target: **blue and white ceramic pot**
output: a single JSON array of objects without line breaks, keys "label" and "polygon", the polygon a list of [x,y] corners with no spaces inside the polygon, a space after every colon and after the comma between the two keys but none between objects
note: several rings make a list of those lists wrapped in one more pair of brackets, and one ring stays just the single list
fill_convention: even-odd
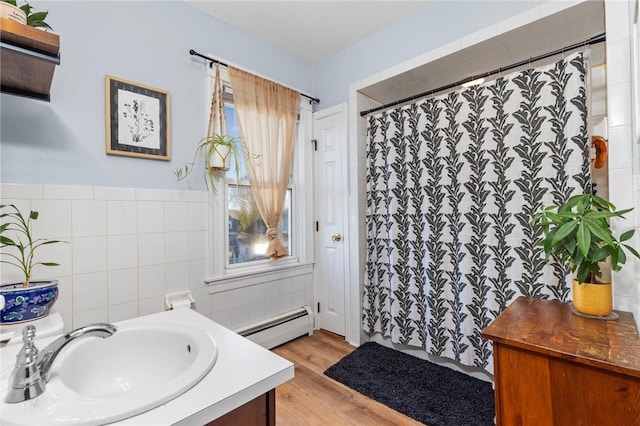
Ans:
[{"label": "blue and white ceramic pot", "polygon": [[0,324],[12,324],[35,320],[46,317],[50,312],[58,296],[58,280],[51,280],[49,281],[39,281],[31,282],[28,287],[23,287],[22,283],[2,285],[0,287],[0,298],[4,300],[4,304],[0,299],[0,306],[2,306],[0,313]]}]

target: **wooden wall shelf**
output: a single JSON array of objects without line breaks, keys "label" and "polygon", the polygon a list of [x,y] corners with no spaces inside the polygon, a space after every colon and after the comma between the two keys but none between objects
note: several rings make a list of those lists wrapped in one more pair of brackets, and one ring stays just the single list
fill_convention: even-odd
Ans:
[{"label": "wooden wall shelf", "polygon": [[60,62],[59,48],[60,42],[58,35],[40,30],[5,18],[0,18],[0,58],[1,70],[0,77],[1,83],[0,92],[33,98],[46,101],[50,101],[50,89],[55,68]]}]

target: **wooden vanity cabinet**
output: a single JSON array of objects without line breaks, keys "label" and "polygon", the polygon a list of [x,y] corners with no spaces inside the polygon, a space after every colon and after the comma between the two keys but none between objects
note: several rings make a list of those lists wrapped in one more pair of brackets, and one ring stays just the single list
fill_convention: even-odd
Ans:
[{"label": "wooden vanity cabinet", "polygon": [[275,426],[275,388],[256,398],[215,420],[205,426]]},{"label": "wooden vanity cabinet", "polygon": [[616,311],[619,316],[617,320],[607,320],[584,318],[573,313],[569,304],[553,301],[520,297],[483,331],[482,336],[493,341],[496,417],[497,425],[512,426],[577,426],[640,426],[640,342],[635,321],[631,313]]}]

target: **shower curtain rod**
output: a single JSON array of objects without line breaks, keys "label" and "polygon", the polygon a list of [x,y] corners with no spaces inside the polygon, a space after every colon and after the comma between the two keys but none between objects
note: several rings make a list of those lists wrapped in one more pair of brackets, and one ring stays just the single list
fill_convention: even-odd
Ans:
[{"label": "shower curtain rod", "polygon": [[[197,52],[192,49],[188,52],[193,56],[197,56],[205,59],[209,61],[210,61],[210,67],[212,67],[214,63],[228,68],[230,66],[229,65],[218,60],[208,57]],[[303,93],[299,93],[303,96],[309,99],[310,104],[314,102],[319,103],[320,99],[311,96]]]},{"label": "shower curtain rod", "polygon": [[453,83],[396,101],[374,108],[359,112],[362,117],[371,113],[386,109],[411,101],[429,96],[442,91],[450,89],[475,80],[497,74],[534,62],[572,50],[584,46],[600,43],[606,41],[606,34],[603,33],[580,42],[541,55],[490,71],[486,73],[477,75],[463,79]]}]

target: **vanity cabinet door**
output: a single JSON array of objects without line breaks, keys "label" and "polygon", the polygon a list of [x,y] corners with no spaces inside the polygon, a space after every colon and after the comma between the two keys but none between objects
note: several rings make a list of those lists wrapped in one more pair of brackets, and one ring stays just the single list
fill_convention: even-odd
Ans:
[{"label": "vanity cabinet door", "polygon": [[275,388],[268,392],[241,406],[221,417],[207,424],[206,426],[236,426],[240,425],[247,426],[275,426]]}]

